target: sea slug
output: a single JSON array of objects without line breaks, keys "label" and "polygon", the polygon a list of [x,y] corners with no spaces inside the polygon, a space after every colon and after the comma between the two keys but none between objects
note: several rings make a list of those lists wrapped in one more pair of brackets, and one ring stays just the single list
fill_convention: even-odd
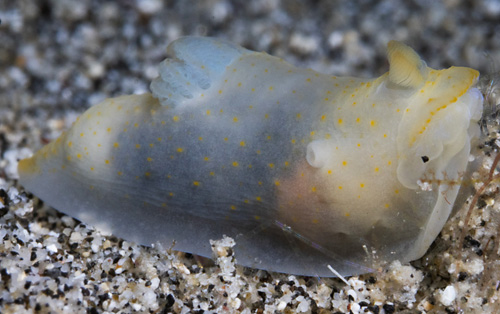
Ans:
[{"label": "sea slug", "polygon": [[248,50],[223,40],[195,37],[185,37],[172,42],[166,50],[171,57],[159,64],[159,76],[151,84],[152,93],[107,99],[84,112],[70,129],[31,157],[19,162],[20,183],[51,206],[82,221],[126,239],[147,245],[159,241],[169,247],[175,239],[174,249],[207,256],[212,255],[209,240],[227,235],[236,239],[236,257],[239,264],[280,272],[309,275],[332,276],[326,265],[330,264],[343,275],[364,273],[392,260],[410,261],[421,257],[441,230],[451,211],[467,166],[472,139],[478,135],[483,96],[474,86],[480,73],[470,68],[456,67],[440,70],[430,69],[410,47],[392,40],[388,45],[389,72],[375,79],[333,76],[297,68],[278,58]]}]

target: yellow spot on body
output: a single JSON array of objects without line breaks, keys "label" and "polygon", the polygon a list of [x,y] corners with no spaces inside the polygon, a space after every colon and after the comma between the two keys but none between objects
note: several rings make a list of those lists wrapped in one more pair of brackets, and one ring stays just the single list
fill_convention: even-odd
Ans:
[{"label": "yellow spot on body", "polygon": [[244,141],[241,141],[240,144],[240,146],[244,147],[246,145]]},{"label": "yellow spot on body", "polygon": [[174,122],[178,122],[179,121],[179,117],[178,116],[174,116],[173,119]]},{"label": "yellow spot on body", "polygon": [[360,187],[363,188],[365,187],[364,183],[360,183]]},{"label": "yellow spot on body", "polygon": [[238,118],[237,117],[233,117],[233,122],[238,122]]},{"label": "yellow spot on body", "polygon": [[83,137],[84,135],[84,133],[80,133],[80,137]]},{"label": "yellow spot on body", "polygon": [[271,168],[274,168],[275,164],[274,166],[274,163],[270,163],[267,165]]},{"label": "yellow spot on body", "polygon": [[324,121],[326,119],[326,115],[322,115],[321,117],[321,121]]},{"label": "yellow spot on body", "polygon": [[72,147],[73,142],[72,144],[71,140],[69,143],[68,141],[68,147]]},{"label": "yellow spot on body", "polygon": [[294,140],[293,138],[291,141],[292,144],[295,144],[296,142],[295,138]]},{"label": "yellow spot on body", "polygon": [[257,196],[256,199],[257,201],[261,201],[261,197],[259,196]]},{"label": "yellow spot on body", "polygon": [[150,177],[151,173],[150,172],[146,172],[145,175],[146,177]]},{"label": "yellow spot on body", "polygon": [[222,90],[219,90],[218,93],[221,94],[222,94]]},{"label": "yellow spot on body", "polygon": [[150,162],[154,160],[150,157],[147,157],[147,161]]},{"label": "yellow spot on body", "polygon": [[111,162],[109,160],[105,160],[105,164],[109,164]]},{"label": "yellow spot on body", "polygon": [[134,127],[138,128],[139,124],[138,123],[134,123]]},{"label": "yellow spot on body", "polygon": [[269,89],[271,92],[273,90],[273,86],[270,86]]},{"label": "yellow spot on body", "polygon": [[332,174],[332,170],[328,170],[327,172],[328,174]]},{"label": "yellow spot on body", "polygon": [[240,82],[236,85],[239,87],[243,86],[242,85],[242,83]]},{"label": "yellow spot on body", "polygon": [[209,161],[209,157],[204,157],[205,162],[206,161]]},{"label": "yellow spot on body", "polygon": [[311,189],[312,192],[316,192],[317,191],[316,187],[313,186]]},{"label": "yellow spot on body", "polygon": [[280,181],[277,180],[274,182],[276,186],[279,186],[280,185]]},{"label": "yellow spot on body", "polygon": [[376,122],[375,120],[370,120],[370,124],[372,127],[375,126]]},{"label": "yellow spot on body", "polygon": [[185,150],[184,149],[179,147],[178,149],[177,147],[177,152],[180,153],[181,153]]},{"label": "yellow spot on body", "polygon": [[123,173],[122,171],[118,171],[117,173],[120,177]]},{"label": "yellow spot on body", "polygon": [[111,128],[107,128],[107,132],[111,132]]},{"label": "yellow spot on body", "polygon": [[90,167],[90,170],[93,171],[94,171],[94,167]]},{"label": "yellow spot on body", "polygon": [[83,156],[81,154],[77,154],[77,158],[81,158]]},{"label": "yellow spot on body", "polygon": [[231,210],[236,210],[236,206],[234,205],[232,205],[230,206]]},{"label": "yellow spot on body", "polygon": [[347,164],[347,161],[343,161],[342,164],[344,166],[348,165]]},{"label": "yellow spot on body", "polygon": [[238,167],[239,165],[237,161],[235,161],[231,164],[235,167]]},{"label": "yellow spot on body", "polygon": [[342,124],[343,122],[343,120],[342,119],[338,119],[338,124]]},{"label": "yellow spot on body", "polygon": [[136,144],[135,146],[138,150],[141,146],[140,144]]},{"label": "yellow spot on body", "polygon": [[344,188],[342,186],[338,186],[338,190],[339,188],[340,190]]},{"label": "yellow spot on body", "polygon": [[116,148],[120,147],[119,146],[119,143],[116,142],[112,145]]},{"label": "yellow spot on body", "polygon": [[200,182],[198,181],[193,181],[193,185],[195,186],[199,186],[200,184]]},{"label": "yellow spot on body", "polygon": [[376,167],[375,170],[375,172],[378,172],[379,171],[379,167]]},{"label": "yellow spot on body", "polygon": [[216,174],[212,171],[208,174],[210,174],[210,176],[214,176]]}]

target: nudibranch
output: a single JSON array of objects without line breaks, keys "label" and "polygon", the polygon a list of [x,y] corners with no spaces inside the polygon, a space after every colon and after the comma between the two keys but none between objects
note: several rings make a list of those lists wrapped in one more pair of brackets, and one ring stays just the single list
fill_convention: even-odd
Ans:
[{"label": "nudibranch", "polygon": [[326,265],[330,265],[344,276],[368,272],[391,260],[411,261],[422,256],[439,233],[450,214],[468,164],[472,139],[478,136],[483,97],[474,86],[480,73],[467,67],[453,67],[441,70],[432,69],[409,47],[393,40],[388,45],[389,71],[376,79],[333,76],[295,67],[276,57],[248,50],[224,40],[186,36],[173,42],[166,49],[170,56],[159,65],[159,75],[151,84],[151,93],[107,99],[84,112],[70,129],[31,157],[19,162],[20,183],[49,205],[84,222],[123,238],[147,245],[159,242],[168,247],[175,241],[174,249],[211,257],[210,240],[227,235],[236,239],[236,262],[246,266],[294,274],[332,276]]}]

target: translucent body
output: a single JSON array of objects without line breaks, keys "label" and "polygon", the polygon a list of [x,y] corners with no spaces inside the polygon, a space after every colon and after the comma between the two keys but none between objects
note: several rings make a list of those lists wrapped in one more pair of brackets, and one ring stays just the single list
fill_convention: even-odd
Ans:
[{"label": "translucent body", "polygon": [[[99,228],[146,245],[160,241],[169,247],[175,239],[175,249],[207,256],[211,254],[209,239],[221,238],[223,234],[236,238],[236,260],[243,265],[288,273],[329,276],[328,263],[344,275],[367,272],[385,262],[397,259],[407,262],[423,255],[443,226],[453,206],[468,159],[471,138],[477,134],[483,96],[473,87],[478,75],[476,70],[456,67],[438,71],[427,67],[411,48],[395,42],[389,44],[388,55],[391,71],[376,79],[340,78],[294,67],[278,58],[250,51],[224,41],[206,38],[186,37],[169,45],[168,52],[173,56],[160,65],[160,76],[150,85],[154,94],[134,95],[109,99],[85,112],[68,132],[18,165],[22,184],[53,207]],[[431,190],[421,191],[422,183],[430,184]]]}]

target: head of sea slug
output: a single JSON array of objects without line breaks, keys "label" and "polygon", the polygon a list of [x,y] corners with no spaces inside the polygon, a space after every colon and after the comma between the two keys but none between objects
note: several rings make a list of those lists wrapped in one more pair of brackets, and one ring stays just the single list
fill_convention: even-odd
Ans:
[{"label": "head of sea slug", "polygon": [[399,181],[408,188],[417,188],[419,182],[426,180],[441,182],[450,186],[459,184],[466,167],[470,150],[471,139],[479,136],[479,126],[477,122],[481,117],[483,100],[483,96],[475,86],[479,76],[476,70],[464,67],[451,67],[447,69],[437,70],[428,67],[411,48],[395,41],[391,41],[388,46],[388,55],[390,66],[390,71],[388,77],[388,84],[400,89],[408,103],[398,128],[397,145],[399,162],[397,172]]}]

